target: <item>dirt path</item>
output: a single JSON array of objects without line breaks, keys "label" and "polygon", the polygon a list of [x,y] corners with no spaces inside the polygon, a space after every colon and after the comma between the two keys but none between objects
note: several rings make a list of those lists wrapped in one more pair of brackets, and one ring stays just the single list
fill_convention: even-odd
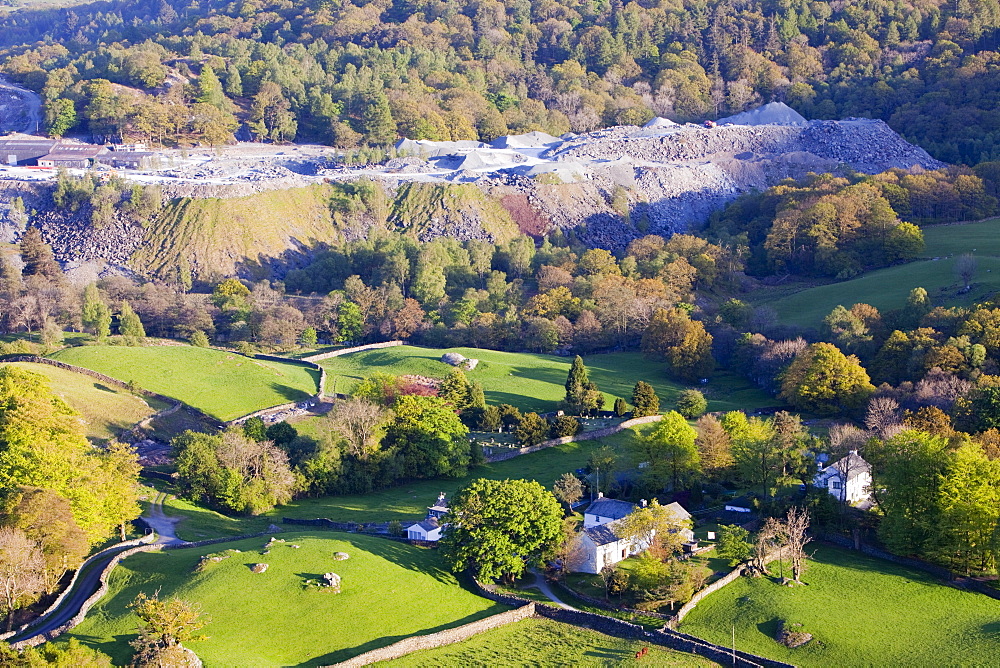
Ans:
[{"label": "dirt path", "polygon": [[534,571],[535,581],[534,585],[530,585],[529,588],[533,587],[537,589],[559,607],[568,610],[577,610],[577,609],[565,603],[555,595],[550,586],[542,574]]},{"label": "dirt path", "polygon": [[171,517],[164,514],[162,507],[162,502],[166,497],[166,493],[160,492],[151,503],[149,509],[142,517],[156,533],[158,537],[156,544],[175,544],[185,542],[176,537],[175,526],[183,518]]}]

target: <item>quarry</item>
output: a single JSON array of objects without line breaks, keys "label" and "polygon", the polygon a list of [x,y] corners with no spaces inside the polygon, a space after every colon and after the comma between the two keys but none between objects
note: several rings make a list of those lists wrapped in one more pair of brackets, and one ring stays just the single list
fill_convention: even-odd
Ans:
[{"label": "quarry", "polygon": [[[502,241],[519,232],[541,236],[556,229],[573,230],[587,245],[615,250],[645,233],[670,234],[699,228],[713,212],[743,193],[764,190],[787,178],[802,178],[808,174],[849,170],[873,174],[892,168],[920,171],[946,166],[901,137],[879,119],[807,120],[783,103],[774,102],[750,111],[700,125],[655,118],[643,126],[621,126],[556,137],[540,132],[498,137],[493,142],[399,140],[384,164],[346,165],[339,151],[328,146],[243,143],[223,147],[158,150],[144,169],[115,169],[99,164],[98,172],[161,188],[165,202],[244,199],[368,179],[378,183],[396,205],[384,224],[398,228],[412,227],[422,241],[442,236]],[[82,216],[69,217],[45,210],[44,193],[56,172],[31,166],[0,166],[0,207],[21,195],[37,210],[44,233],[62,262],[95,264],[100,272],[125,269],[135,251],[149,241],[150,231],[128,223],[94,230]],[[290,249],[306,253],[299,228],[289,222],[288,231],[278,230],[272,253]],[[365,228],[310,234],[312,242],[364,236]],[[14,242],[20,233],[8,223],[0,228],[0,238]],[[422,194],[419,207],[402,201],[414,193]],[[239,257],[245,250],[233,247],[222,255]],[[229,243],[222,235],[211,242],[212,247]],[[313,213],[311,225],[323,224]]]}]

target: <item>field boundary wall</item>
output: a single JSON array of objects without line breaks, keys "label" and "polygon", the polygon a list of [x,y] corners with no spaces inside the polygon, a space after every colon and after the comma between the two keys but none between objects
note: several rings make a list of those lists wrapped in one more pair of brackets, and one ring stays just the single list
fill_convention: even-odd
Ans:
[{"label": "field boundary wall", "polygon": [[[618,638],[639,640],[704,657],[723,665],[741,668],[794,668],[793,665],[725,647],[665,627],[656,631],[647,631],[641,626],[611,617],[581,610],[560,608],[549,604],[535,603],[536,616],[596,631]],[[518,601],[525,603],[529,601],[513,594],[497,592],[474,580],[478,592],[485,597],[514,606]]]},{"label": "field boundary wall", "polygon": [[396,340],[391,341],[369,344],[312,355],[300,358],[302,361],[316,362],[327,359],[353,353],[369,350],[380,349],[405,345],[406,341]]},{"label": "field boundary wall", "polygon": [[319,371],[320,375],[317,393],[304,400],[287,403],[264,408],[241,416],[227,422],[226,425],[240,424],[254,417],[261,417],[275,413],[293,409],[304,401],[320,403],[325,397],[326,370],[318,364],[306,359],[296,359],[264,354],[254,354],[251,359],[257,359],[298,365]]},{"label": "field boundary wall", "polygon": [[532,446],[526,446],[521,448],[505,449],[486,456],[486,460],[491,463],[505,461],[521,455],[533,453],[547,448],[572,442],[592,440],[603,438],[613,435],[635,426],[656,422],[662,419],[663,415],[652,415],[643,417],[626,420],[615,426],[547,440]]},{"label": "field boundary wall", "polygon": [[112,570],[124,559],[134,554],[159,550],[162,546],[148,543],[156,540],[157,536],[153,533],[142,538],[135,541],[130,541],[113,546],[90,557],[78,570],[70,584],[53,605],[40,617],[30,623],[34,624],[53,612],[56,608],[72,590],[77,578],[83,571],[88,562],[103,555],[110,549],[115,549],[125,545],[132,544],[133,546],[115,555],[103,570],[100,576],[100,585],[94,593],[84,601],[79,610],[71,619],[64,624],[44,634],[39,634],[20,642],[11,643],[11,649],[22,650],[28,647],[33,647],[56,638],[81,623],[91,608],[108,592],[108,578]]},{"label": "field boundary wall", "polygon": [[337,668],[354,668],[399,658],[417,651],[442,647],[466,640],[480,633],[504,626],[534,616],[536,606],[534,602],[526,602],[520,601],[519,607],[473,622],[458,627],[424,635],[412,636],[387,646],[366,652],[334,665]]}]

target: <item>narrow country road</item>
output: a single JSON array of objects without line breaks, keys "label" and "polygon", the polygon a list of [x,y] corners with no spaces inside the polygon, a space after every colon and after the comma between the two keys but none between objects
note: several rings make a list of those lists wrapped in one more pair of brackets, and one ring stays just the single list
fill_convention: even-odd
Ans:
[{"label": "narrow country road", "polygon": [[[72,590],[64,599],[57,609],[47,616],[39,619],[32,626],[6,640],[12,643],[26,640],[42,634],[46,634],[69,622],[77,613],[85,601],[100,588],[100,577],[105,568],[115,556],[134,546],[113,546],[98,554],[87,566],[75,582]],[[149,508],[143,518],[154,530],[159,538],[154,544],[164,545],[184,542],[176,537],[174,526],[181,519],[166,516],[162,509],[162,503],[166,495],[160,492],[151,503]]]}]

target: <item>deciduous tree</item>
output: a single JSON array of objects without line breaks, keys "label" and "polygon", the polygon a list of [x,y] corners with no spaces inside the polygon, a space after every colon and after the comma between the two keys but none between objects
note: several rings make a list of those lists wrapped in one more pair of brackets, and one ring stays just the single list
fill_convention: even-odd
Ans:
[{"label": "deciduous tree", "polygon": [[452,500],[445,520],[448,524],[441,542],[443,556],[451,569],[456,572],[470,568],[480,579],[491,581],[501,578],[512,579],[522,575],[527,564],[539,559],[545,552],[552,549],[562,536],[562,510],[553,494],[534,481],[477,479],[459,491]]}]

